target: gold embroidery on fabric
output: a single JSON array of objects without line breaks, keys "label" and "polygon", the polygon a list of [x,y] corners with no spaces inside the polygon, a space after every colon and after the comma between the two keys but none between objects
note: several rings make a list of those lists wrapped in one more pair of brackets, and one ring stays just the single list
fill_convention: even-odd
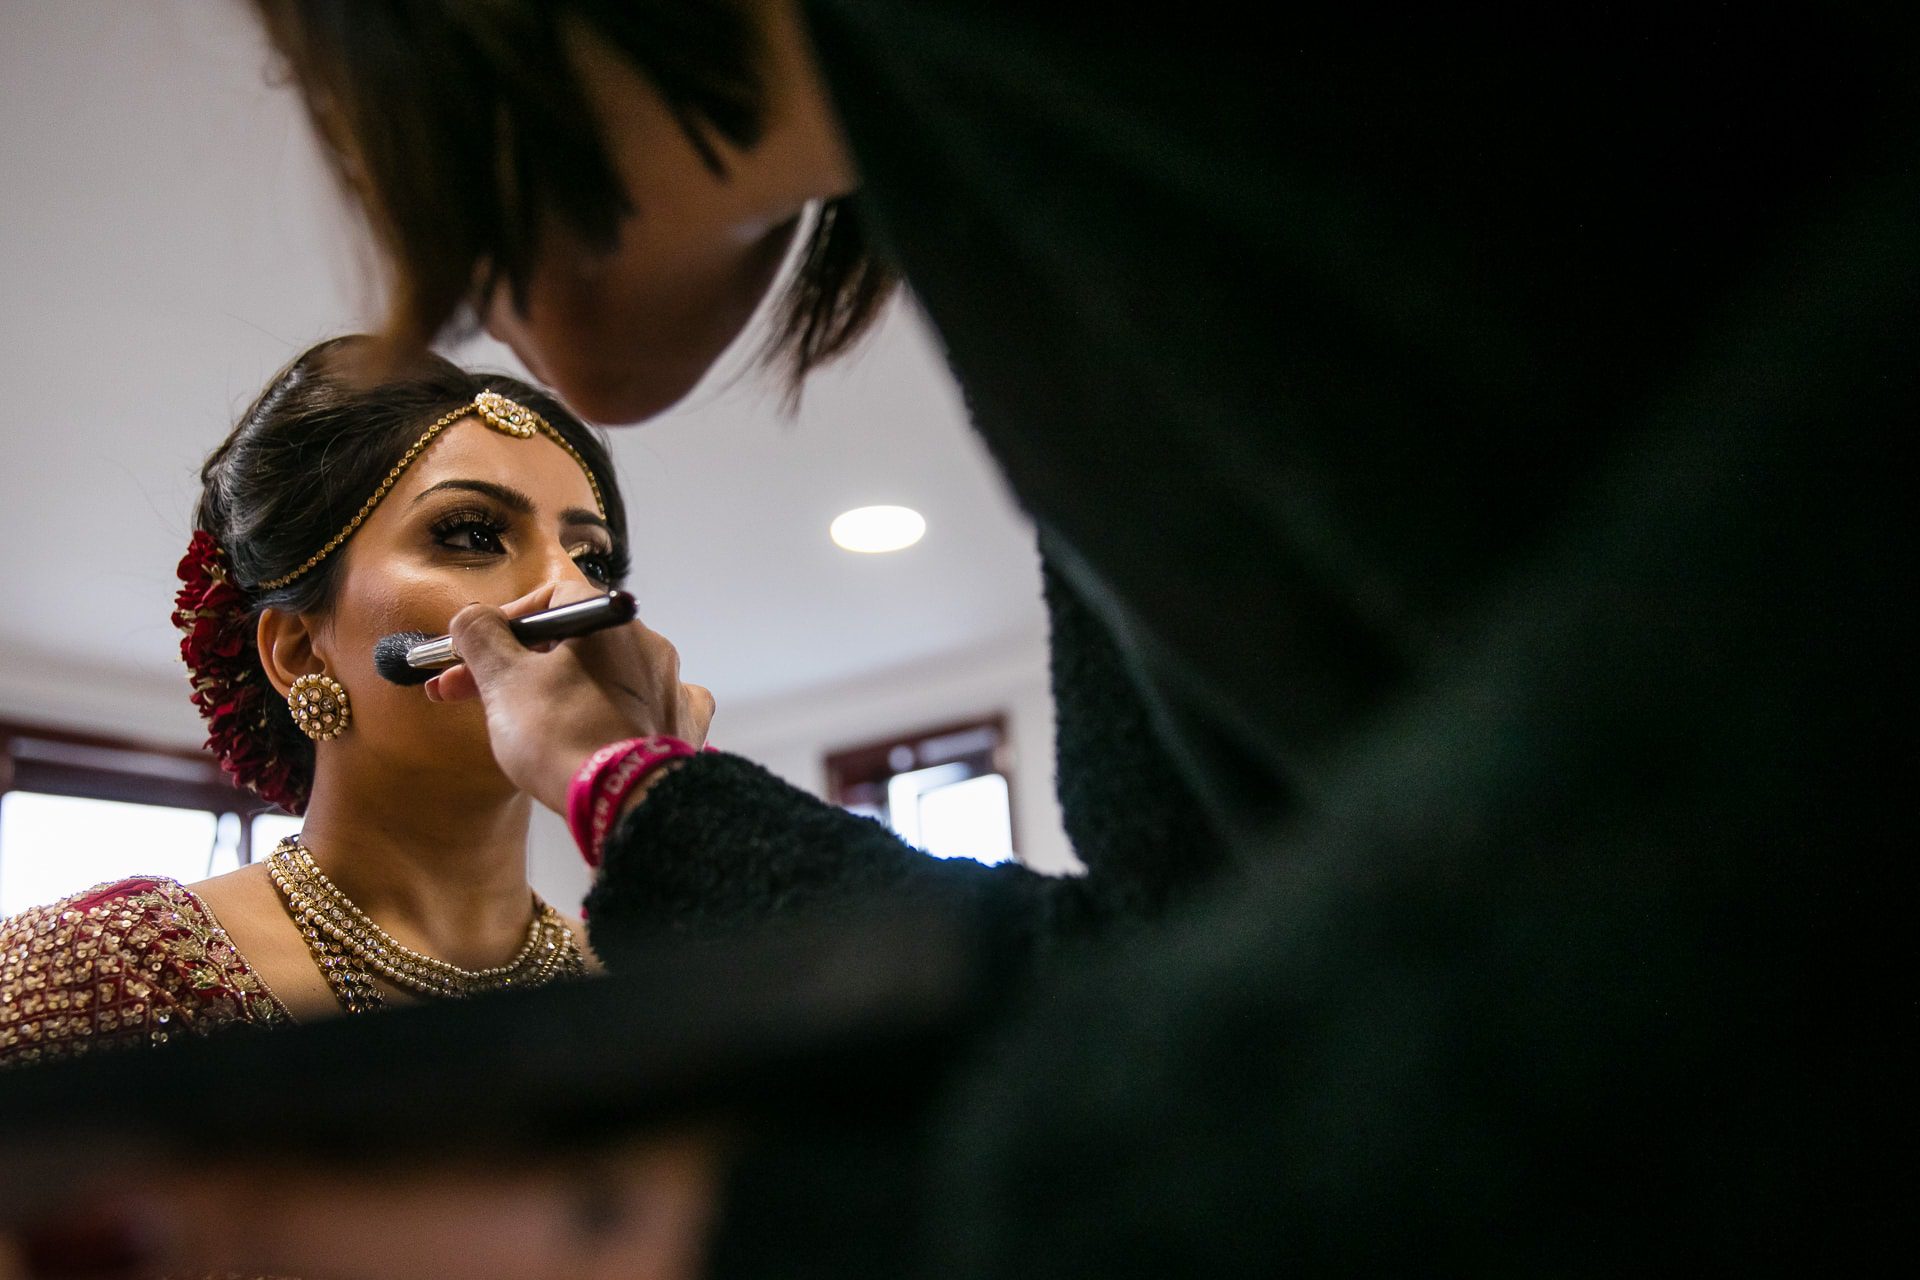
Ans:
[{"label": "gold embroidery on fabric", "polygon": [[0,923],[0,1067],[70,1057],[108,1047],[166,1043],[182,1035],[204,1035],[238,1025],[278,1026],[291,1018],[195,897],[176,881],[154,879],[139,889],[82,908],[77,905],[113,886],[104,884],[51,905],[29,910]]}]

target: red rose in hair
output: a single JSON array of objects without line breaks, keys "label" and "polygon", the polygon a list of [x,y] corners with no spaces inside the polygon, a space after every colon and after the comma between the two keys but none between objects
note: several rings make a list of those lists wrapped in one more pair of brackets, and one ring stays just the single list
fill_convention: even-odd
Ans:
[{"label": "red rose in hair", "polygon": [[306,787],[291,765],[273,750],[264,714],[264,675],[253,656],[247,594],[233,582],[226,558],[211,534],[197,529],[176,571],[183,585],[177,595],[171,621],[182,633],[181,651],[193,688],[192,700],[210,729],[206,745],[219,759],[226,772],[262,798],[296,814],[304,810]]}]

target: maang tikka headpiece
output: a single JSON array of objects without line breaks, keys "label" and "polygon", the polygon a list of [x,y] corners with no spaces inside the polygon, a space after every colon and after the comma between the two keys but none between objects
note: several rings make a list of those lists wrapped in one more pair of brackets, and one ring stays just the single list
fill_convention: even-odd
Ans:
[{"label": "maang tikka headpiece", "polygon": [[354,533],[412,464],[448,427],[467,416],[476,416],[492,430],[524,440],[542,433],[567,452],[585,473],[601,515],[606,516],[604,499],[593,471],[577,451],[542,415],[490,389],[430,424],[397,461],[348,524],[294,571],[248,588],[236,581],[229,559],[210,532],[197,530],[177,570],[181,585],[172,619],[182,634],[181,652],[190,674],[193,701],[210,729],[206,745],[235,779],[259,795],[296,815],[304,810],[309,782],[302,769],[275,746],[268,722],[268,694],[272,692],[253,652],[252,593],[287,586],[314,569]]},{"label": "maang tikka headpiece", "polygon": [[411,445],[389,471],[384,479],[349,522],[313,555],[292,572],[257,584],[259,590],[273,590],[289,585],[316,567],[355,532],[410,466],[444,430],[466,416],[475,415],[490,428],[515,438],[530,439],[537,433],[544,434],[568,453],[585,473],[601,516],[606,516],[604,498],[591,468],[576,450],[541,414],[489,389],[476,395],[472,401],[436,419]]}]

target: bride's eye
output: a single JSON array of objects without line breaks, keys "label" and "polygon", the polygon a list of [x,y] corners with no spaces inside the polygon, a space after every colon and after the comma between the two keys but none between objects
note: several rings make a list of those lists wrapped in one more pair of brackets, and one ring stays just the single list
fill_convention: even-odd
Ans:
[{"label": "bride's eye", "polygon": [[502,537],[507,530],[505,524],[489,516],[477,513],[463,512],[444,518],[432,527],[432,533],[437,543],[449,549],[488,555],[503,554],[505,549]]},{"label": "bride's eye", "polygon": [[612,587],[620,576],[611,554],[592,548],[574,552],[573,561],[589,579],[604,586]]}]

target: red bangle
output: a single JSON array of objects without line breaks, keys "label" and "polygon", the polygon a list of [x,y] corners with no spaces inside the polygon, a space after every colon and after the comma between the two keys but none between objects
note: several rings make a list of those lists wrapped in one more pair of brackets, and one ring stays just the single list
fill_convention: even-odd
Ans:
[{"label": "red bangle", "polygon": [[576,772],[568,790],[566,817],[570,831],[589,866],[599,866],[606,836],[627,797],[656,768],[669,760],[696,755],[696,750],[685,742],[664,735],[613,742],[591,753]]}]

